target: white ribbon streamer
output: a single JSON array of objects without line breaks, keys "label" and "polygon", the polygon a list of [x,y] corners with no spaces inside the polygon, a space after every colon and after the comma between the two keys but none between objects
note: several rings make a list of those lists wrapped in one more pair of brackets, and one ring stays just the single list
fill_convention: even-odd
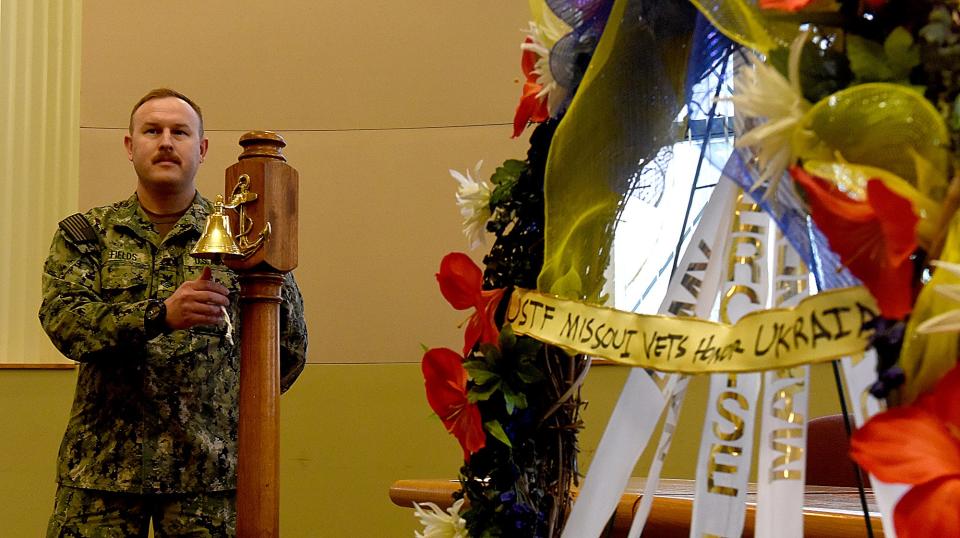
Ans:
[{"label": "white ribbon streamer", "polygon": [[[852,409],[855,422],[857,427],[861,426],[872,416],[884,410],[884,404],[869,393],[869,388],[877,378],[876,369],[877,358],[875,351],[872,347],[860,357],[848,357],[841,360],[841,364],[847,391],[847,399]],[[872,475],[869,476],[878,510],[880,511],[884,534],[888,538],[897,538],[892,518],[895,505],[910,486],[903,484],[892,484],[882,482]]]},{"label": "white ribbon streamer", "polygon": [[[764,390],[759,453],[757,460],[757,507],[754,534],[759,538],[801,538],[803,534],[803,512],[806,471],[807,426],[810,370],[808,365],[785,370],[764,372]],[[794,248],[778,233],[778,238],[774,255],[774,307],[791,307],[809,295],[809,272]]]},{"label": "white ribbon streamer", "polygon": [[[691,244],[694,248],[688,248],[679,267],[684,271],[683,276],[671,283],[660,310],[662,314],[669,313],[691,315],[700,318],[708,318],[717,296],[723,271],[720,261],[725,245],[725,231],[728,227],[737,190],[731,182],[722,181],[715,189],[721,191],[709,200],[705,214],[693,237]],[[659,483],[663,465],[672,443],[689,379],[682,376],[668,400],[668,413],[664,423],[657,449],[647,474],[640,503],[634,515],[628,538],[639,538],[648,518]]]},{"label": "white ribbon streamer", "polygon": [[[635,368],[630,373],[594,456],[588,473],[562,533],[562,538],[586,538],[599,536],[616,508],[638,459],[643,452],[669,398],[677,392],[675,388],[682,376],[655,374],[655,379],[643,369]],[[729,226],[731,211],[737,190],[730,181],[721,180],[704,209],[704,213],[679,266],[686,269],[674,275],[660,309],[663,314],[705,315],[699,305],[701,298],[708,297],[705,304],[712,305],[722,272],[719,258],[724,249],[719,247]],[[652,499],[660,473],[650,484],[643,497]],[[645,515],[639,522],[637,529],[642,530]]]},{"label": "white ribbon streamer", "polygon": [[[745,502],[752,458],[755,420],[761,381],[761,373],[712,375],[697,467],[693,515],[690,536],[699,538],[705,535],[736,537],[742,534],[745,516]],[[732,324],[749,312],[766,308],[769,294],[768,248],[770,243],[771,221],[756,204],[750,203],[741,192],[734,210],[724,257],[726,267],[720,303],[720,320]]]}]

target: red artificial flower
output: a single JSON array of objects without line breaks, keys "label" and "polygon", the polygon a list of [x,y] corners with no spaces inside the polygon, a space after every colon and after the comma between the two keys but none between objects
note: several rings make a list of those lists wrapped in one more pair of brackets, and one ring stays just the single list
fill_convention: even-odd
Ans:
[{"label": "red artificial flower", "polygon": [[894,510],[894,519],[897,535],[901,538],[960,536],[960,366],[954,368],[941,379],[932,392],[922,396],[911,405],[890,409],[871,418],[851,439],[851,456],[865,469],[882,481],[909,484],[913,486],[899,501]]},{"label": "red artificial flower", "polygon": [[759,0],[759,8],[766,10],[774,10],[794,12],[801,10],[811,4],[813,0]]},{"label": "red artificial flower", "polygon": [[456,437],[464,452],[464,459],[468,461],[471,454],[476,452],[485,446],[486,438],[478,405],[469,402],[467,395],[467,373],[462,364],[463,359],[455,351],[445,348],[435,348],[426,352],[422,359],[421,366],[425,381],[426,396],[430,406],[440,418],[448,432]]},{"label": "red artificial flower", "polygon": [[[536,62],[538,58],[537,53],[531,50],[524,50],[521,59],[521,67],[526,79],[523,87],[521,99],[515,111],[513,138],[517,137],[522,133],[528,122],[543,122],[549,118],[547,100],[538,98],[537,94],[542,91],[543,86],[537,82],[538,75],[534,73]],[[531,38],[527,37],[524,43],[534,43]]]},{"label": "red artificial flower", "polygon": [[910,257],[916,249],[916,227],[919,220],[910,202],[892,191],[879,179],[868,180],[865,201],[854,200],[825,180],[808,173],[800,167],[794,166],[789,171],[807,194],[813,220],[828,239],[830,246],[855,276],[861,280],[875,298],[883,316],[892,319],[903,319],[912,309],[914,297],[914,268]]},{"label": "red artificial flower", "polygon": [[[758,4],[761,9],[768,10],[775,10],[793,12],[800,11],[814,3],[814,0],[759,0]],[[877,10],[885,6],[888,0],[861,0],[861,6],[865,6],[873,10]]]},{"label": "red artificial flower", "polygon": [[436,274],[442,294],[455,309],[464,310],[473,307],[477,310],[469,319],[466,328],[463,355],[467,355],[477,342],[496,344],[500,333],[493,319],[505,289],[489,290],[482,290],[483,275],[481,270],[470,257],[462,253],[450,253],[441,260],[440,272]]}]

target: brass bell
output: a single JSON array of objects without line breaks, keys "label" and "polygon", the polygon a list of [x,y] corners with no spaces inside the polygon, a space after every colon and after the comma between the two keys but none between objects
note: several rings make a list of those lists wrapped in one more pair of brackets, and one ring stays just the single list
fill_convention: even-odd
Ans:
[{"label": "brass bell", "polygon": [[236,244],[231,230],[229,218],[223,211],[223,196],[218,194],[214,206],[214,212],[207,217],[203,234],[190,254],[195,258],[208,259],[217,259],[222,256],[231,257],[244,255]]}]

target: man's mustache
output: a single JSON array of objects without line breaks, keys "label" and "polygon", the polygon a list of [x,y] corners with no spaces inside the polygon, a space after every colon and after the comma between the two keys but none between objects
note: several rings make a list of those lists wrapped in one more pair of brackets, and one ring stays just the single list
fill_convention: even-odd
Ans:
[{"label": "man's mustache", "polygon": [[161,154],[157,156],[151,162],[155,164],[162,162],[171,162],[177,164],[181,163],[180,159],[174,154]]}]

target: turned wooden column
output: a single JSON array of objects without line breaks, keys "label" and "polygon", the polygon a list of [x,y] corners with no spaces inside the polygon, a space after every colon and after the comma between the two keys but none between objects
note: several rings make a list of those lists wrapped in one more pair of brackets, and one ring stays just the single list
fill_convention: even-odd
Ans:
[{"label": "turned wooden column", "polygon": [[[278,134],[266,131],[253,131],[243,135],[239,143],[244,149],[237,163],[226,170],[226,198],[230,198],[241,176],[249,177],[249,192],[256,193],[256,200],[244,205],[244,218],[248,220],[249,240],[253,242],[269,223],[270,231],[266,240],[255,252],[246,258],[225,260],[226,264],[240,274],[241,345],[237,496],[237,535],[241,538],[279,537],[279,474],[280,310],[283,275],[297,266],[298,175],[281,153],[285,143]],[[231,227],[236,235],[243,230],[238,214],[231,212]]]}]

